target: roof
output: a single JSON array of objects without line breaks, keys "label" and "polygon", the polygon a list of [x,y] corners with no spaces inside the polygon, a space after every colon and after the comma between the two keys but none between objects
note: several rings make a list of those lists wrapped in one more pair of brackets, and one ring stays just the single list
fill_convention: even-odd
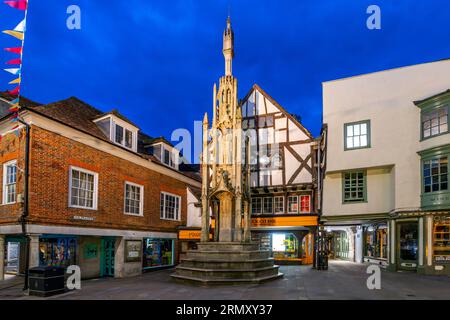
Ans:
[{"label": "roof", "polygon": [[[2,100],[11,101],[13,100],[17,97],[10,95],[8,91],[4,92],[0,92],[0,118],[8,114],[9,112],[10,104]],[[19,104],[22,106],[27,107],[36,106],[40,104],[40,103],[30,100],[24,97],[19,97]]]},{"label": "roof", "polygon": [[430,101],[435,100],[450,93],[450,89],[447,90],[442,92],[441,92],[430,97],[426,98],[422,100],[414,101],[414,103],[417,107],[425,102],[426,102]]},{"label": "roof", "polygon": [[139,127],[127,118],[120,113],[117,109],[113,109],[112,111],[101,114],[92,120],[95,120],[103,117],[109,115],[113,115],[122,120],[136,127],[136,128],[140,128]]},{"label": "roof", "polygon": [[298,120],[298,119],[289,113],[274,99],[265,91],[257,84],[254,84],[248,93],[244,98],[241,103],[247,100],[253,92],[253,91],[257,90],[258,91],[267,99],[273,104],[292,121],[310,138],[313,139],[313,136],[308,129],[305,128]]},{"label": "roof", "polygon": [[161,136],[160,137],[152,138],[147,139],[144,141],[146,145],[151,145],[162,142],[172,147],[174,147],[172,143],[168,141],[165,137]]},{"label": "roof", "polygon": [[202,192],[201,188],[196,187],[192,186],[188,186],[189,189],[196,199],[200,201],[201,199]]},{"label": "roof", "polygon": [[322,84],[329,83],[346,80],[354,78],[362,77],[381,73],[393,71],[402,69],[409,68],[421,65],[435,63],[441,62],[448,61],[450,60],[450,58],[442,58],[444,59],[439,59],[437,60],[419,63],[416,64],[397,67],[372,72],[345,77],[326,81],[323,81]]}]

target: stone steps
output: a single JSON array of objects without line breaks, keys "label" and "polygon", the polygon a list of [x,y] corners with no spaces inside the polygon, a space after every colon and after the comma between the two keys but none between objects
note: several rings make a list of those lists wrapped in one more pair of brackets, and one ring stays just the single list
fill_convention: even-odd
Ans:
[{"label": "stone steps", "polygon": [[195,259],[185,258],[181,260],[181,264],[186,267],[210,269],[250,269],[268,267],[274,265],[274,258],[262,259],[251,259],[243,261],[231,261],[217,260],[199,259]]},{"label": "stone steps", "polygon": [[209,260],[235,261],[241,261],[259,259],[270,259],[270,252],[268,251],[253,250],[237,252],[233,251],[212,251],[191,250],[186,253],[187,258],[198,259],[206,259],[205,256]]},{"label": "stone steps", "polygon": [[213,286],[220,285],[231,285],[254,284],[258,284],[278,279],[283,277],[283,273],[278,273],[274,275],[264,277],[249,279],[234,279],[230,278],[226,279],[201,279],[201,278],[185,276],[176,274],[172,274],[171,277],[175,280],[184,284],[189,283],[189,284],[198,285],[209,286],[209,285]]}]

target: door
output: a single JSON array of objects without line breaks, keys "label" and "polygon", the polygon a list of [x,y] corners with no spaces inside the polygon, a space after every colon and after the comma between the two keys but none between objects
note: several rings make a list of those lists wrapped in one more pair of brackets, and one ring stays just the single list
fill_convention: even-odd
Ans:
[{"label": "door", "polygon": [[397,241],[398,241],[397,249],[397,253],[399,264],[398,268],[404,270],[408,270],[415,271],[417,267],[418,253],[418,224],[417,220],[412,222],[402,222],[398,223]]},{"label": "door", "polygon": [[113,238],[103,238],[102,241],[102,248],[101,271],[101,276],[104,277],[114,277],[114,271],[115,249],[115,239]]}]

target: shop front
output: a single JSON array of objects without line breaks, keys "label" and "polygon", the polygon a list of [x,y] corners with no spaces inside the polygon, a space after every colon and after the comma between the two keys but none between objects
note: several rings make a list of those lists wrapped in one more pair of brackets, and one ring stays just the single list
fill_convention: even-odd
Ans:
[{"label": "shop front", "polygon": [[387,254],[388,244],[388,229],[387,222],[379,222],[381,223],[368,224],[363,226],[363,253],[365,262],[371,262],[375,263],[386,264],[388,256]]},{"label": "shop front", "polygon": [[259,243],[261,249],[270,251],[277,264],[312,264],[313,258],[314,232],[317,225],[317,216],[307,215],[309,216],[290,216],[260,217],[256,217],[252,218],[252,241]]},{"label": "shop front", "polygon": [[151,270],[157,268],[161,268],[170,267],[174,266],[175,262],[175,246],[174,239],[154,238],[144,238],[143,249],[143,271]]}]

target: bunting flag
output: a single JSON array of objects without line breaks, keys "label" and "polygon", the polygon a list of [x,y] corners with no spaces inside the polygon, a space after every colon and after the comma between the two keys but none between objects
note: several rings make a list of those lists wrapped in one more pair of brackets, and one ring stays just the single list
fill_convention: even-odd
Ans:
[{"label": "bunting flag", "polygon": [[14,75],[20,75],[21,71],[21,69],[19,68],[9,68],[7,69],[3,69],[6,71]]},{"label": "bunting flag", "polygon": [[15,53],[21,55],[22,53],[22,47],[17,47],[13,48],[4,48],[4,50],[10,52]]},{"label": "bunting flag", "polygon": [[[4,48],[5,51],[17,54],[21,57],[12,59],[5,63],[9,65],[18,65],[18,68],[6,68],[5,71],[15,76],[15,78],[8,83],[17,87],[7,92],[12,96],[15,97],[10,103],[9,113],[11,113],[10,122],[15,123],[19,121],[19,115],[20,107],[19,103],[20,99],[21,78],[21,73],[23,58],[23,50],[26,28],[26,24],[28,0],[15,0],[13,1],[4,1],[4,3],[13,8],[25,11],[24,18],[18,23],[14,29],[1,31],[4,33],[11,36],[21,41],[21,45],[18,47]],[[19,138],[19,123],[11,129]],[[2,138],[0,134],[0,142]]]},{"label": "bunting flag", "polygon": [[21,65],[22,61],[21,62],[21,58],[15,58],[17,59],[13,59],[5,63],[8,64],[16,64]]},{"label": "bunting flag", "polygon": [[10,35],[22,41],[24,40],[24,33],[12,30],[7,30],[3,31],[3,33]]},{"label": "bunting flag", "polygon": [[18,0],[14,1],[4,1],[4,3],[14,8],[21,10],[26,10],[27,8],[27,0]]}]

